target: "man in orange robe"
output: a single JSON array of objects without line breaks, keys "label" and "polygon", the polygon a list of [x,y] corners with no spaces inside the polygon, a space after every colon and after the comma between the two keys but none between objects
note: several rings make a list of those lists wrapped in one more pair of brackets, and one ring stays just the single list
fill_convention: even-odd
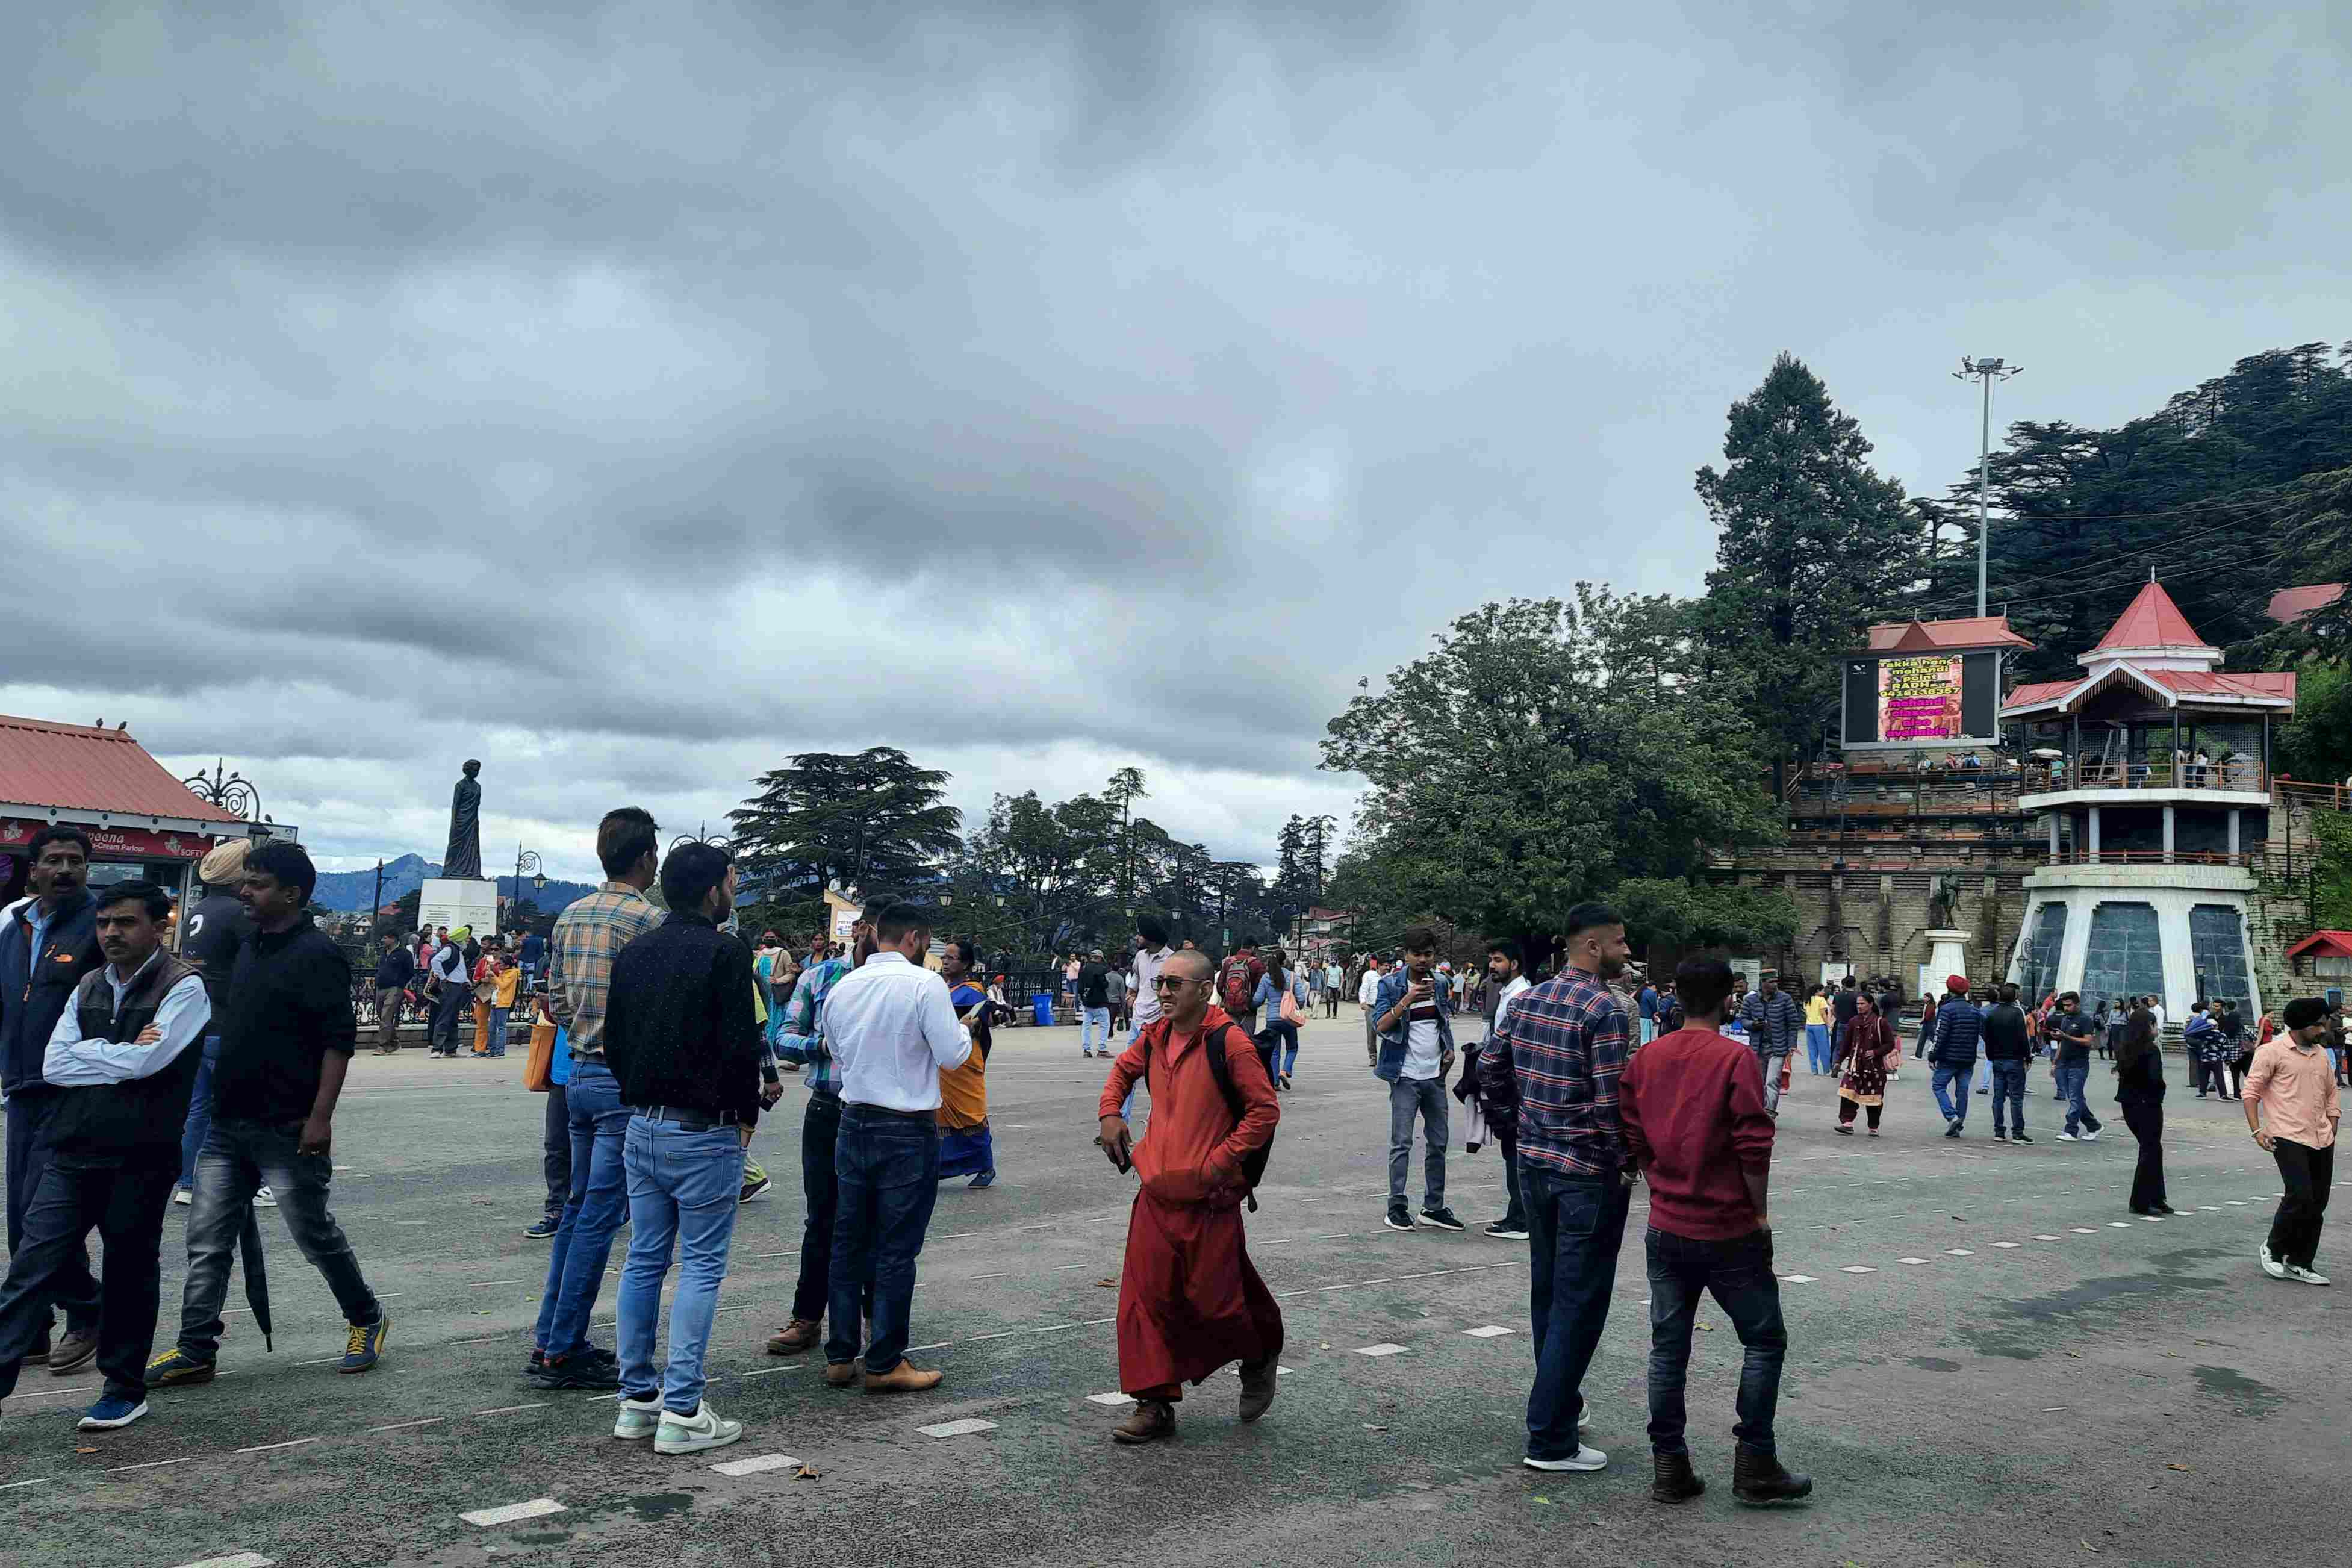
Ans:
[{"label": "man in orange robe", "polygon": [[[1284,1331],[1278,1308],[1245,1254],[1241,1207],[1255,1183],[1244,1161],[1270,1144],[1279,1116],[1276,1096],[1254,1044],[1210,998],[1212,968],[1206,955],[1186,949],[1169,957],[1156,982],[1163,1012],[1116,1061],[1098,1102],[1099,1137],[1114,1164],[1138,1172],[1142,1184],[1131,1212],[1118,1316],[1120,1386],[1137,1404],[1112,1436],[1122,1444],[1143,1444],[1172,1436],[1183,1382],[1199,1383],[1229,1362],[1241,1362],[1240,1419],[1256,1421],[1273,1402]],[[1151,1113],[1145,1140],[1134,1147],[1119,1109],[1138,1079],[1150,1088]],[[1229,1100],[1209,1059],[1210,1050],[1223,1050],[1233,1094]]]}]

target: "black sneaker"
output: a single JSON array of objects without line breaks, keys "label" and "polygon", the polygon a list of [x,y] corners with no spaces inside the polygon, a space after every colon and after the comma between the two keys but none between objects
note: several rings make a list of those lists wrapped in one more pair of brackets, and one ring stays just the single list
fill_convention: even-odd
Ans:
[{"label": "black sneaker", "polygon": [[1441,1229],[1460,1233],[1467,1228],[1449,1207],[1442,1205],[1434,1208],[1424,1207],[1420,1215],[1421,1223]]},{"label": "black sneaker", "polygon": [[1962,1123],[1957,1120],[1952,1120],[1948,1122],[1947,1138],[1958,1138],[1962,1136]]},{"label": "black sneaker", "polygon": [[2021,1131],[2012,1133],[2011,1141],[2015,1143],[2023,1144],[2029,1144],[2034,1142],[2029,1135]]},{"label": "black sneaker", "polygon": [[560,1215],[544,1215],[524,1230],[524,1234],[528,1238],[545,1239],[553,1237],[560,1227]]},{"label": "black sneaker", "polygon": [[1484,1228],[1484,1234],[1492,1238],[1512,1240],[1528,1239],[1528,1233],[1524,1225],[1513,1222],[1507,1219],[1502,1219],[1492,1223]]},{"label": "black sneaker", "polygon": [[621,1386],[617,1360],[608,1352],[592,1350],[569,1357],[545,1362],[534,1380],[539,1387],[552,1390],[572,1389],[610,1391]]},{"label": "black sneaker", "polygon": [[1410,1231],[1416,1228],[1406,1205],[1402,1200],[1391,1202],[1389,1205],[1383,1222],[1391,1230]]}]

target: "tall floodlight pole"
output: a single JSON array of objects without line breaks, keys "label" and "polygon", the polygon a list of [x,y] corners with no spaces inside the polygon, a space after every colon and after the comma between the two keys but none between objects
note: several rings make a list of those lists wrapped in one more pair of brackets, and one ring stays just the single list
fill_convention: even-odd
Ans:
[{"label": "tall floodlight pole", "polygon": [[1982,414],[1979,495],[1979,537],[1976,613],[1980,618],[1986,615],[1988,602],[1990,420],[1990,387],[1996,380],[2007,380],[2022,372],[2022,366],[2008,366],[2000,358],[1971,358],[1964,355],[1961,369],[1953,373],[1955,379],[1979,379],[1982,384]]}]

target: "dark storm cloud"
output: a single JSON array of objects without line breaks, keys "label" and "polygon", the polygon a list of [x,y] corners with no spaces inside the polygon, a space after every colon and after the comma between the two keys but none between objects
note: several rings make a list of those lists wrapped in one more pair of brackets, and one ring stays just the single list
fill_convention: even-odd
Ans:
[{"label": "dark storm cloud", "polygon": [[278,2],[237,6],[60,5],[0,21],[1,509],[18,597],[0,710],[124,718],[169,754],[239,756],[331,854],[430,837],[457,758],[493,760],[492,829],[566,843],[615,797],[713,822],[782,753],[891,742],[954,768],[968,809],[999,788],[1064,795],[1140,761],[1163,822],[1226,856],[1265,857],[1283,816],[1347,806],[1346,783],[1313,772],[1324,721],[1460,612],[1506,593],[1560,593],[1580,577],[1690,592],[1713,549],[1687,476],[1718,453],[1723,412],[1785,347],[1806,356],[1914,488],[1937,490],[1973,452],[1974,424],[1941,372],[1964,349],[2033,358],[2019,413],[2113,421],[2268,343],[2345,336],[2332,284],[2306,266],[2346,245],[2344,44],[2318,3],[2248,16],[2102,5],[1915,16],[1854,4],[1595,13],[1377,5],[942,0],[909,5]]}]

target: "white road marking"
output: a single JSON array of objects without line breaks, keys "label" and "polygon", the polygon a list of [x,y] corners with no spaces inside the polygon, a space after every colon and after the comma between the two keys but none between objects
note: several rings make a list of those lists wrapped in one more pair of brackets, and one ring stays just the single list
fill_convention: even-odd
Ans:
[{"label": "white road marking", "polygon": [[1086,1268],[1088,1265],[1082,1263],[1073,1263],[1067,1265],[1058,1266],[1048,1271],[1064,1271]]},{"label": "white road marking", "polygon": [[2069,1229],[2074,1234],[2095,1235],[2096,1231],[2094,1227],[2075,1226]]},{"label": "white road marking", "polygon": [[1946,1255],[1958,1257],[1966,1257],[1975,1255],[1972,1249],[1956,1247],[1954,1248],[1944,1249]]},{"label": "white road marking", "polygon": [[2059,1236],[2053,1234],[2036,1234],[2033,1238],[2038,1241],[2055,1241],[2061,1239]]},{"label": "white road marking", "polygon": [[1088,1402],[1113,1407],[1122,1406],[1135,1403],[1133,1397],[1123,1393],[1111,1392],[1093,1394],[1086,1396]]},{"label": "white road marking", "polygon": [[2219,1212],[2217,1205],[2199,1205],[2200,1212]]},{"label": "white road marking", "polygon": [[257,1552],[244,1552],[236,1553],[208,1558],[183,1565],[182,1568],[269,1568],[275,1560]]},{"label": "white road marking", "polygon": [[1033,1333],[1047,1333],[1074,1328],[1079,1325],[1075,1321],[1035,1328],[1026,1331]]},{"label": "white road marking", "polygon": [[746,1378],[786,1373],[803,1369],[809,1363],[804,1361],[787,1364],[770,1366],[741,1373],[735,1375]]},{"label": "white road marking", "polygon": [[316,1436],[272,1444],[254,1446],[234,1449],[234,1453],[248,1453],[278,1450],[316,1442],[320,1439]]},{"label": "white road marking", "polygon": [[2001,1249],[2015,1249],[2022,1245],[2010,1241],[2001,1241],[1992,1244],[1994,1247]]},{"label": "white road marking", "polygon": [[1898,1258],[1898,1262],[1906,1265],[1924,1265],[1930,1261],[1926,1258],[1910,1257]]},{"label": "white road marking", "polygon": [[998,1271],[976,1275],[970,1278],[974,1281],[999,1278],[1009,1277],[1010,1271]]},{"label": "white road marking", "polygon": [[770,1454],[730,1461],[709,1466],[714,1472],[732,1477],[737,1477],[798,1466],[800,1462],[796,1457],[781,1454]]},{"label": "white road marking", "polygon": [[973,1434],[996,1428],[997,1423],[978,1418],[966,1418],[919,1427],[918,1431],[935,1438],[944,1438]]},{"label": "white road marking", "polygon": [[2229,1206],[2247,1206],[2243,1201],[2238,1200],[2224,1200],[2225,1204]]},{"label": "white road marking", "polygon": [[140,1463],[110,1468],[104,1473],[121,1473],[153,1468],[163,1468],[194,1461],[193,1455],[176,1458]]},{"label": "white road marking", "polygon": [[2108,1226],[2112,1228],[2130,1228],[2130,1222],[2106,1222]]},{"label": "white road marking", "polygon": [[366,1429],[370,1433],[377,1433],[415,1428],[442,1423],[446,1417],[433,1417],[379,1426]]},{"label": "white road marking", "polygon": [[1403,1352],[1408,1349],[1404,1345],[1390,1342],[1382,1342],[1358,1348],[1355,1352],[1369,1357],[1380,1358]]},{"label": "white road marking", "polygon": [[512,1413],[527,1410],[545,1407],[547,1402],[533,1403],[504,1407],[496,1407],[471,1412],[477,1415],[488,1415]]},{"label": "white road marking", "polygon": [[528,1282],[520,1278],[467,1281],[467,1285],[472,1288],[481,1288]]},{"label": "white road marking", "polygon": [[1841,1271],[1852,1274],[1865,1274],[1877,1271],[1874,1266],[1841,1266]]},{"label": "white road marking", "polygon": [[1815,1277],[1807,1276],[1801,1274],[1791,1274],[1779,1277],[1783,1282],[1793,1283],[1808,1283],[1818,1282]]},{"label": "white road marking", "polygon": [[1467,1337],[1494,1338],[1512,1333],[1514,1330],[1508,1327],[1500,1325],[1487,1325],[1463,1331]]},{"label": "white road marking", "polygon": [[47,1478],[34,1478],[14,1482],[0,1484],[0,1490],[14,1489],[45,1483]]},{"label": "white road marking", "polygon": [[464,1512],[459,1516],[464,1521],[485,1528],[505,1524],[565,1510],[565,1506],[551,1498],[541,1498],[527,1501]]}]

